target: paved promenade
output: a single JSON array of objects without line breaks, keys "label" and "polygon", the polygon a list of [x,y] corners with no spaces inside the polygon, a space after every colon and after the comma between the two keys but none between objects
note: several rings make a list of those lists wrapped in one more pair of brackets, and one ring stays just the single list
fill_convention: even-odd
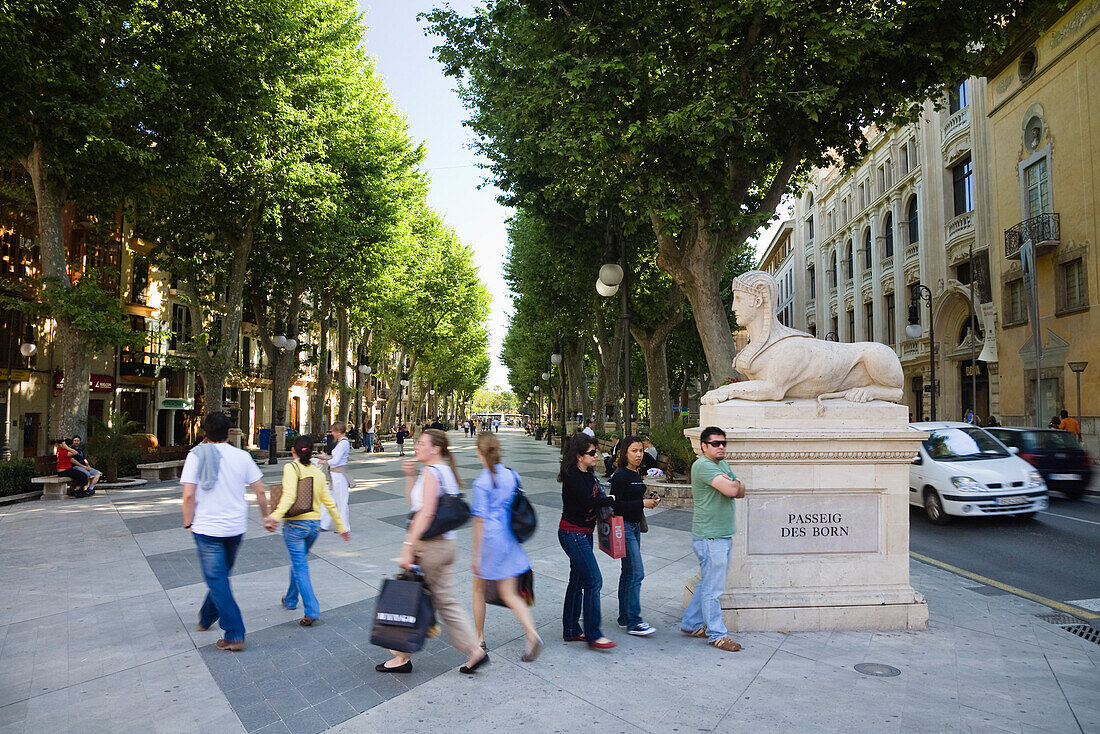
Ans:
[{"label": "paved promenade", "polygon": [[[440,639],[414,657],[415,672],[406,676],[375,673],[374,665],[389,656],[369,643],[370,620],[381,578],[395,571],[407,510],[396,452],[352,460],[351,543],[325,533],[313,548],[312,575],[322,608],[322,622],[308,629],[296,624],[302,613],[280,607],[290,565],[281,536],[263,531],[255,504],[232,582],[248,631],[245,652],[217,651],[218,630],[195,631],[204,588],[191,535],[181,527],[179,485],[163,482],[138,490],[100,492],[92,500],[28,503],[0,508],[0,579],[6,592],[0,604],[0,734],[62,732],[388,732],[595,731],[602,732],[1100,732],[1100,645],[1065,631],[1047,607],[913,560],[912,584],[928,598],[932,620],[926,632],[738,633],[743,652],[724,653],[677,632],[684,583],[698,568],[690,549],[690,512],[667,509],[653,513],[641,546],[647,575],[642,592],[643,615],[659,632],[650,638],[631,638],[615,626],[618,563],[597,552],[604,575],[604,632],[620,646],[605,653],[561,641],[560,609],[569,567],[555,537],[560,505],[556,450],[517,433],[502,432],[505,462],[520,472],[543,525],[526,546],[535,569],[536,620],[547,646],[536,663],[521,663],[523,632],[508,610],[489,607],[486,636],[493,662],[473,677],[456,671],[464,658]],[[451,434],[466,487],[479,469],[471,440]],[[459,597],[470,599],[469,529],[459,535]],[[852,667],[865,661],[899,668],[897,677],[867,677]],[[270,482],[282,467],[262,467]]]}]

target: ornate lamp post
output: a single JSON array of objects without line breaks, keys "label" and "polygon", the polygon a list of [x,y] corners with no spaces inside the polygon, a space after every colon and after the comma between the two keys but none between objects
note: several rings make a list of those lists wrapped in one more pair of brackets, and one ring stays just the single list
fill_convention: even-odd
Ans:
[{"label": "ornate lamp post", "polygon": [[931,289],[919,283],[912,287],[912,300],[909,310],[909,322],[906,328],[906,336],[912,339],[920,338],[922,332],[919,315],[919,301],[923,300],[928,302],[929,336],[929,350],[931,390],[930,417],[931,421],[937,421],[937,386],[935,368],[935,349],[934,330]]},{"label": "ornate lamp post", "polygon": [[[15,311],[9,310],[9,340],[7,366],[5,377],[5,409],[3,419],[4,423],[0,435],[0,460],[9,461],[12,456],[10,444],[11,408],[12,363],[11,356],[13,352],[12,345],[15,329],[10,320]],[[24,360],[28,360],[37,352],[37,347],[33,340],[33,334],[28,324],[26,340],[20,344],[19,351]]]},{"label": "ornate lamp post", "polygon": [[398,402],[399,416],[399,423],[405,423],[405,408],[404,403],[406,399],[407,395],[406,395],[409,384],[409,380],[404,378],[400,380],[401,391]]},{"label": "ornate lamp post", "polygon": [[1075,375],[1076,379],[1077,405],[1077,422],[1080,427],[1082,414],[1081,403],[1081,388],[1080,386],[1081,374],[1086,368],[1088,363],[1085,361],[1072,361],[1067,364]]},{"label": "ornate lamp post", "polygon": [[[563,392],[560,402],[561,417],[562,421],[561,432],[561,451],[564,455],[565,445],[566,415],[564,388],[564,378],[561,372],[562,357],[561,353],[556,352],[551,355],[551,364],[559,367],[559,384]],[[548,439],[548,443],[552,443],[552,439]]]},{"label": "ornate lamp post", "polygon": [[[623,322],[624,344],[624,399],[623,408],[625,436],[632,436],[632,398],[630,356],[631,350],[629,297],[630,287],[629,271],[624,269],[627,263],[626,238],[621,236],[621,249],[620,253],[621,265],[617,263],[606,263],[601,267],[596,285],[597,293],[604,297],[609,297],[620,291],[620,317]],[[601,426],[605,417],[601,415]],[[601,406],[599,410],[603,411],[605,407]]]},{"label": "ornate lamp post", "polygon": [[[274,409],[277,372],[277,366],[279,359],[279,352],[293,352],[297,347],[297,339],[289,338],[277,332],[271,339],[272,344],[277,350],[271,365],[272,375],[272,404]],[[276,438],[277,428],[284,427],[285,415],[285,407],[277,410],[273,410],[272,425],[269,437],[269,449],[268,464],[277,464],[276,445]]]}]

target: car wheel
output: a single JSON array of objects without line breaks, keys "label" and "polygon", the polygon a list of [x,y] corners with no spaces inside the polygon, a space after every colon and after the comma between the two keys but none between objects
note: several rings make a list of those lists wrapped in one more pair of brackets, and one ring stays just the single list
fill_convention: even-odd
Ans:
[{"label": "car wheel", "polygon": [[938,525],[947,525],[951,520],[944,510],[942,503],[937,492],[930,488],[925,490],[924,499],[924,507],[925,513],[931,523]]}]

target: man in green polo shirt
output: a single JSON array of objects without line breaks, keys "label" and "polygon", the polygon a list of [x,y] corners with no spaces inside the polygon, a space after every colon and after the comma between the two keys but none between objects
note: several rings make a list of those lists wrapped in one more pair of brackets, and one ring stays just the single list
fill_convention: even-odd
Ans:
[{"label": "man in green polo shirt", "polygon": [[742,646],[728,637],[722,617],[720,597],[724,590],[732,544],[732,536],[736,532],[734,499],[745,496],[745,486],[733,473],[725,458],[727,442],[725,432],[718,427],[705,427],[700,436],[703,455],[692,464],[691,478],[694,507],[692,531],[692,546],[700,564],[700,580],[684,612],[680,627],[684,633],[696,637],[706,637],[710,645],[722,650],[733,652],[740,650]]}]

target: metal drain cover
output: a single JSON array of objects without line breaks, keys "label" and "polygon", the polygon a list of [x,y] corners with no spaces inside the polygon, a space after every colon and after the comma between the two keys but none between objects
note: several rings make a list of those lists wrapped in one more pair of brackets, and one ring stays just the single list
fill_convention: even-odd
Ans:
[{"label": "metal drain cover", "polygon": [[901,675],[901,670],[890,665],[875,663],[861,663],[855,665],[853,669],[862,674],[880,677],[893,677]]}]

